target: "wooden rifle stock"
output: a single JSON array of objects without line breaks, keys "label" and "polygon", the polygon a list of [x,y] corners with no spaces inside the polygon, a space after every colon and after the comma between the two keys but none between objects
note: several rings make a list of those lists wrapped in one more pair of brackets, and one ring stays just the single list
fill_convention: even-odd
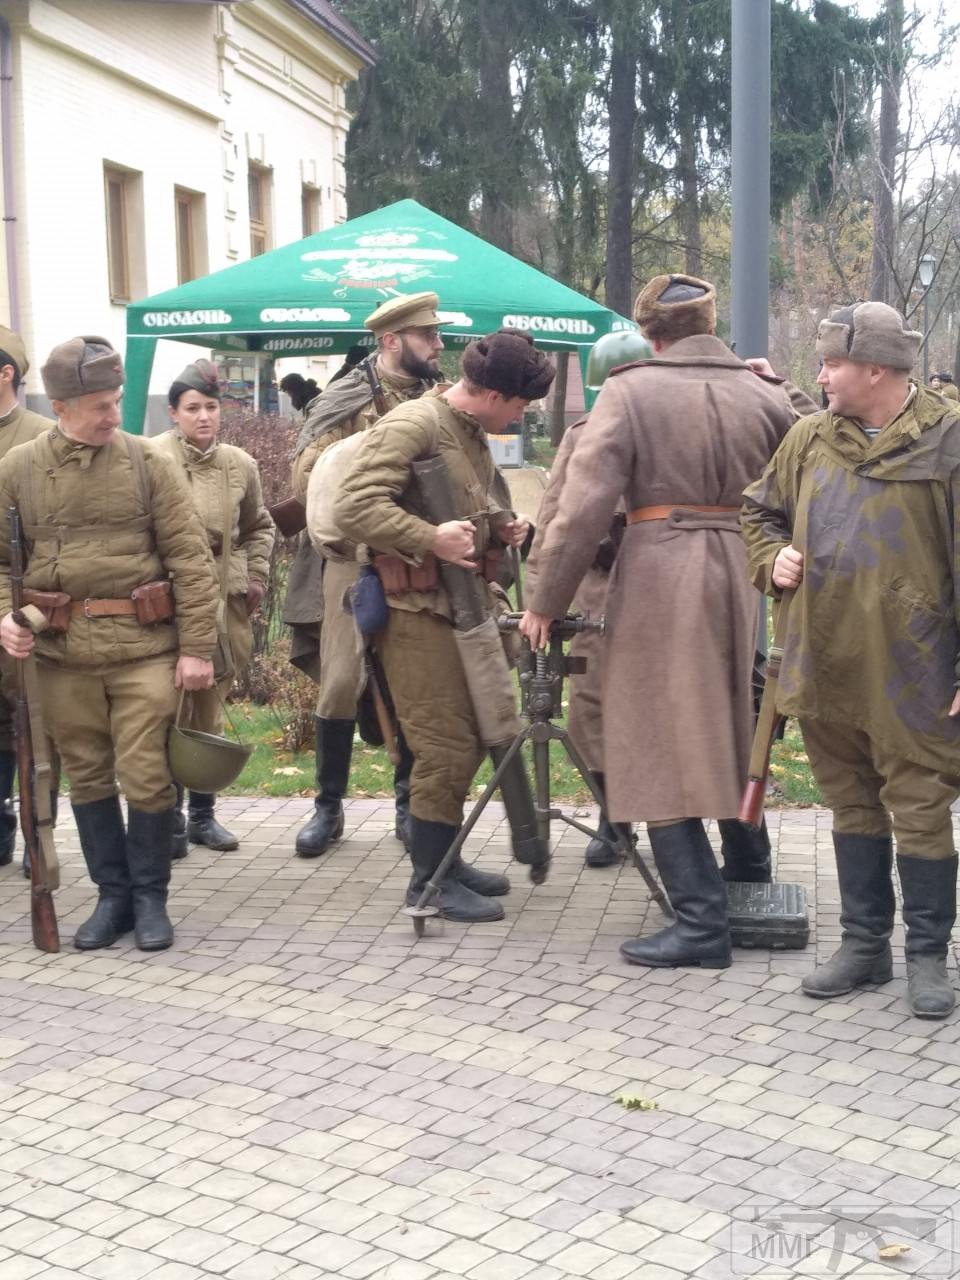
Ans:
[{"label": "wooden rifle stock", "polygon": [[395,767],[400,764],[400,752],[397,743],[397,731],[381,687],[372,653],[368,645],[365,651],[366,672],[378,724],[389,760]]},{"label": "wooden rifle stock", "polygon": [[[32,656],[15,660],[17,692],[15,710],[16,742],[20,824],[30,867],[31,891],[31,925],[33,942],[37,949],[49,953],[57,953],[60,949],[59,931],[53,900],[51,879],[38,827],[35,787],[33,732],[31,720],[28,664],[35,662]],[[20,626],[30,628],[29,621],[22,611],[23,605],[24,548],[19,510],[14,506],[9,509],[12,602],[14,621]],[[48,826],[52,827],[48,804],[43,806]]]},{"label": "wooden rifle stock", "polygon": [[785,719],[776,709],[776,698],[789,610],[793,595],[793,591],[785,591],[782,596],[774,637],[767,659],[764,689],[750,757],[748,779],[742,795],[738,817],[740,821],[758,829],[762,824],[772,746]]}]

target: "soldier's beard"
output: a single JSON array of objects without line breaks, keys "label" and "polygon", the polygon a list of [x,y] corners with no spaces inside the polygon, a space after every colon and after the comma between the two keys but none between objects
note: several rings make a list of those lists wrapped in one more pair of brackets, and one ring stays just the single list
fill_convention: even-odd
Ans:
[{"label": "soldier's beard", "polygon": [[410,376],[431,382],[439,381],[441,374],[439,363],[435,359],[425,360],[417,356],[412,352],[405,339],[401,335],[401,349],[399,363],[402,370]]}]

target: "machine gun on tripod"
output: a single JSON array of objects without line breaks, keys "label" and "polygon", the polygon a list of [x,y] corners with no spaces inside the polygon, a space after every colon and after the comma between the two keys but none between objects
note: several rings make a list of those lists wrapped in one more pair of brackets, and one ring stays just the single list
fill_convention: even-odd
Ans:
[{"label": "machine gun on tripod", "polygon": [[[564,677],[585,672],[587,659],[567,656],[563,648],[564,641],[585,630],[604,632],[604,621],[570,615],[551,624],[548,649],[533,651],[525,638],[518,663],[522,714],[527,722],[506,748],[492,776],[431,880],[427,884],[415,906],[403,909],[413,918],[416,937],[423,937],[426,919],[439,914],[431,900],[500,783],[502,777],[527,741],[532,744],[534,768],[534,808],[538,837],[548,846],[554,817],[590,836],[596,833],[552,805],[550,790],[550,742],[559,741],[606,817],[606,799],[572,741],[566,728],[553,722],[561,715]],[[617,828],[620,851],[634,862],[654,900],[666,916],[673,916],[665,896],[633,843]],[[518,631],[522,613],[502,614],[497,621],[501,631]],[[538,884],[535,869],[531,867],[531,879]]]}]

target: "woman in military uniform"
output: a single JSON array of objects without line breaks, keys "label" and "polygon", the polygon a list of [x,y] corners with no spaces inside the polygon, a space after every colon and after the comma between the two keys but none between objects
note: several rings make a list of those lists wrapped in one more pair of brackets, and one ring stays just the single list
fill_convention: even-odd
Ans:
[{"label": "woman in military uniform", "polygon": [[[173,460],[186,477],[196,509],[204,527],[218,570],[220,597],[218,654],[215,663],[216,687],[191,694],[189,714],[180,724],[209,734],[223,731],[223,701],[237,675],[247,667],[252,650],[252,616],[264,597],[275,533],[273,523],[264,505],[256,460],[240,448],[218,442],[221,395],[216,367],[209,360],[198,360],[185,368],[170,387],[167,404],[173,427],[152,443]],[[189,821],[183,821],[182,788],[178,788],[179,805],[174,857],[186,856],[188,841],[219,851],[236,849],[238,839],[215,820],[213,793],[189,792]]]}]

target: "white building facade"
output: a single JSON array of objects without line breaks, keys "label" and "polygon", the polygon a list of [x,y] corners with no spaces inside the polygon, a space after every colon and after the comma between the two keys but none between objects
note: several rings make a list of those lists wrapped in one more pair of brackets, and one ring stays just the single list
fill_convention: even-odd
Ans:
[{"label": "white building facade", "polygon": [[[0,49],[9,79],[2,80],[2,131],[6,252],[0,253],[0,319],[23,334],[32,362],[26,388],[29,405],[45,406],[38,368],[53,345],[75,334],[101,334],[124,350],[126,304],[328,227],[345,218],[343,154],[349,119],[345,106],[345,86],[373,61],[372,50],[326,0],[0,0]],[[150,425],[160,426],[166,388],[187,361],[207,352],[170,341],[159,343],[151,386]]]}]

